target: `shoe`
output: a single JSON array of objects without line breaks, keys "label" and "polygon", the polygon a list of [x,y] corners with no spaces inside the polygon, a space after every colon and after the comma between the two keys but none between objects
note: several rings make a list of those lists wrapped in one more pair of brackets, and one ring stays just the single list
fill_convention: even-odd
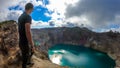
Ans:
[{"label": "shoe", "polygon": [[22,68],[27,68],[27,66],[26,65],[22,65]]},{"label": "shoe", "polygon": [[31,62],[30,62],[26,64],[32,66],[35,64]]}]

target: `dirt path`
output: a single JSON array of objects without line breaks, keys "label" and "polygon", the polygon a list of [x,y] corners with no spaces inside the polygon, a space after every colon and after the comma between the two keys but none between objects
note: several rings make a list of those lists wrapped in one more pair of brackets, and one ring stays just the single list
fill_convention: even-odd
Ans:
[{"label": "dirt path", "polygon": [[33,62],[35,63],[33,67],[29,67],[32,68],[66,68],[64,67],[59,66],[55,64],[54,64],[47,60],[42,60],[38,58],[35,56],[33,56]]},{"label": "dirt path", "polygon": [[[35,64],[31,67],[30,66],[27,68],[68,68],[66,67],[62,67],[58,65],[54,64],[47,60],[43,60],[38,58],[35,56],[33,56],[32,59]],[[9,68],[21,68],[21,64],[19,67],[17,66],[10,66]]]}]

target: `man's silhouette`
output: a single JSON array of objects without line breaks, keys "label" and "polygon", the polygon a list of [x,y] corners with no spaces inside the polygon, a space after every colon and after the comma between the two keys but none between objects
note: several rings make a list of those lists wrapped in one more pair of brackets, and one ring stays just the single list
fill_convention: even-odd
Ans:
[{"label": "man's silhouette", "polygon": [[[23,15],[22,13],[18,20],[18,24],[19,36],[19,46],[22,53],[22,68],[26,68],[27,65],[32,64],[34,64],[28,61],[31,59],[30,55],[31,57],[30,53],[32,52],[33,53],[35,49],[34,47],[34,43],[33,42],[30,27],[31,29],[31,22],[32,20],[30,14],[33,10],[33,6],[34,8],[33,4],[29,3],[28,2],[25,6],[25,12],[23,12]],[[31,52],[29,51],[32,50]]]}]

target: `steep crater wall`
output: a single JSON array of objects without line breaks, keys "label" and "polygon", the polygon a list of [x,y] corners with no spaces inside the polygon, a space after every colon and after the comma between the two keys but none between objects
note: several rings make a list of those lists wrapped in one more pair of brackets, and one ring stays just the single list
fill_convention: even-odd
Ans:
[{"label": "steep crater wall", "polygon": [[40,50],[47,53],[48,49],[53,46],[53,45],[62,43],[63,44],[67,44],[80,45],[82,44],[86,46],[86,47],[90,47],[92,48],[106,53],[115,60],[116,60],[116,64],[117,64],[116,68],[118,67],[119,68],[120,66],[120,53],[119,55],[120,49],[120,33],[118,32],[112,32],[112,31],[101,33],[97,33],[90,30],[86,28],[72,27],[74,28],[64,27],[60,27],[56,28],[52,28],[38,29],[32,29],[33,35],[34,40],[38,42],[40,44],[36,44],[41,46],[37,46],[39,50]]}]

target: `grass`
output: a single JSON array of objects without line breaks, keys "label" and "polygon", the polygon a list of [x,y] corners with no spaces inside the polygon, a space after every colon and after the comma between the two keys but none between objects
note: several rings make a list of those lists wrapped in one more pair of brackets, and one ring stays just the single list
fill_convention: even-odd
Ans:
[{"label": "grass", "polygon": [[16,22],[17,21],[12,20],[8,20],[6,21],[0,22],[0,29],[4,24],[8,24]]}]

